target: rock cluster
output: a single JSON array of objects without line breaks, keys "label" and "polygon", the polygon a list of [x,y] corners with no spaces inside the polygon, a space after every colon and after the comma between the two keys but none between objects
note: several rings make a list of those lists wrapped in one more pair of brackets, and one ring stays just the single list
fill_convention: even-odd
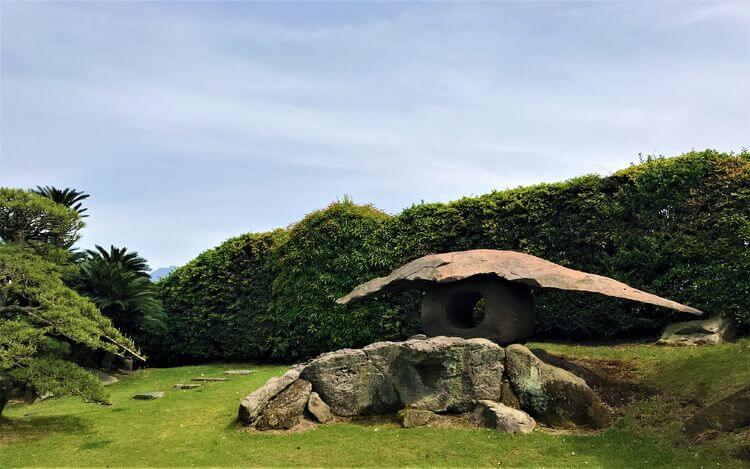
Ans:
[{"label": "rock cluster", "polygon": [[663,345],[687,346],[696,345],[712,345],[732,340],[736,335],[737,331],[731,320],[718,315],[704,320],[696,320],[669,324],[663,330],[662,335],[656,344]]},{"label": "rock cluster", "polygon": [[427,339],[413,338],[403,342],[377,342],[360,349],[345,349],[323,354],[308,363],[294,366],[282,376],[270,379],[266,384],[246,397],[240,404],[238,419],[243,424],[262,430],[290,429],[305,419],[325,423],[338,418],[396,414],[405,427],[428,425],[440,415],[472,413],[469,421],[477,425],[509,432],[529,433],[538,421],[546,425],[559,428],[578,427],[601,428],[611,423],[610,411],[582,379],[569,372],[544,363],[523,346],[517,344],[504,348],[486,339],[467,339],[440,336]]}]

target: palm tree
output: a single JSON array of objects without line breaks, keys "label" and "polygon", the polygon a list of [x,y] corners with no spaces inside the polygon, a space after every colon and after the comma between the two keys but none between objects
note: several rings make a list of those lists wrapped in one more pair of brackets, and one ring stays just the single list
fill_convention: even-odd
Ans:
[{"label": "palm tree", "polygon": [[31,189],[31,191],[37,194],[48,198],[55,202],[66,206],[76,211],[82,219],[89,216],[83,213],[88,209],[82,207],[82,201],[89,197],[90,195],[72,188],[59,189],[53,186],[37,186],[36,189]]},{"label": "palm tree", "polygon": [[135,251],[128,252],[127,247],[118,248],[112,245],[108,251],[99,245],[95,245],[95,250],[87,250],[87,253],[90,258],[98,257],[108,263],[113,264],[118,263],[124,268],[139,276],[148,277],[150,268],[147,264],[147,261]]}]

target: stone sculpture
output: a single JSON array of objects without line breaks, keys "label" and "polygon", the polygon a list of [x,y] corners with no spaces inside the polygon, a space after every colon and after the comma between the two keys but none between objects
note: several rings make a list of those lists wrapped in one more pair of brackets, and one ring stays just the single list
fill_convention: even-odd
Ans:
[{"label": "stone sculpture", "polygon": [[[426,290],[422,306],[422,329],[429,335],[446,335],[466,338],[481,337],[503,344],[522,342],[530,337],[534,326],[534,305],[531,287],[589,292],[646,303],[696,315],[703,314],[700,310],[642,291],[610,278],[568,268],[528,254],[511,251],[482,249],[430,255],[414,260],[395,270],[385,277],[377,278],[357,286],[352,292],[336,301],[342,305],[357,299],[381,293],[417,288]],[[476,307],[480,300],[484,301],[484,311]]]}]

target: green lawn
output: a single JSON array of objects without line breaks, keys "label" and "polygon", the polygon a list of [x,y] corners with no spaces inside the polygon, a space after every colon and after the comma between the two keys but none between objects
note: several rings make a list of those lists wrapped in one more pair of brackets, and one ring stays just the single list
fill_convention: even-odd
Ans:
[{"label": "green lawn", "polygon": [[[383,466],[499,466],[635,467],[656,466],[689,467],[743,466],[730,456],[731,448],[749,435],[722,435],[696,445],[689,445],[680,432],[680,422],[702,404],[732,392],[750,381],[750,339],[733,344],[694,348],[669,348],[641,345],[588,347],[551,344],[530,344],[558,354],[599,359],[627,361],[635,366],[639,380],[653,388],[656,394],[619,410],[623,416],[614,427],[600,434],[565,434],[541,430],[529,435],[509,435],[481,429],[441,428],[402,429],[393,424],[331,424],[301,434],[273,435],[237,431],[235,421],[239,399],[286,368],[277,366],[260,366],[258,374],[231,377],[229,382],[206,383],[198,390],[174,391],[173,385],[199,375],[220,376],[221,371],[241,365],[212,365],[138,371],[110,387],[113,406],[98,406],[67,398],[7,408],[0,426],[0,467],[21,466],[348,466],[356,465]],[[166,397],[153,401],[133,401],[133,393],[166,390]]]}]

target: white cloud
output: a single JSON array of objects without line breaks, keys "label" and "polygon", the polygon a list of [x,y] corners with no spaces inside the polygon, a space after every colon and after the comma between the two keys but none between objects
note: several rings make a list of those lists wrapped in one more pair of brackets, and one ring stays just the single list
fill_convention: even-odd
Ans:
[{"label": "white cloud", "polygon": [[613,171],[636,159],[639,152],[671,154],[708,146],[731,151],[746,145],[750,111],[747,9],[739,4],[408,4],[80,4],[3,3],[0,183],[10,185],[56,184],[84,188],[93,194],[85,243],[121,243],[140,250],[157,266],[181,263],[230,235],[285,225],[345,193],[393,212],[420,200],[447,200],[500,188],[561,179],[584,173]]}]

